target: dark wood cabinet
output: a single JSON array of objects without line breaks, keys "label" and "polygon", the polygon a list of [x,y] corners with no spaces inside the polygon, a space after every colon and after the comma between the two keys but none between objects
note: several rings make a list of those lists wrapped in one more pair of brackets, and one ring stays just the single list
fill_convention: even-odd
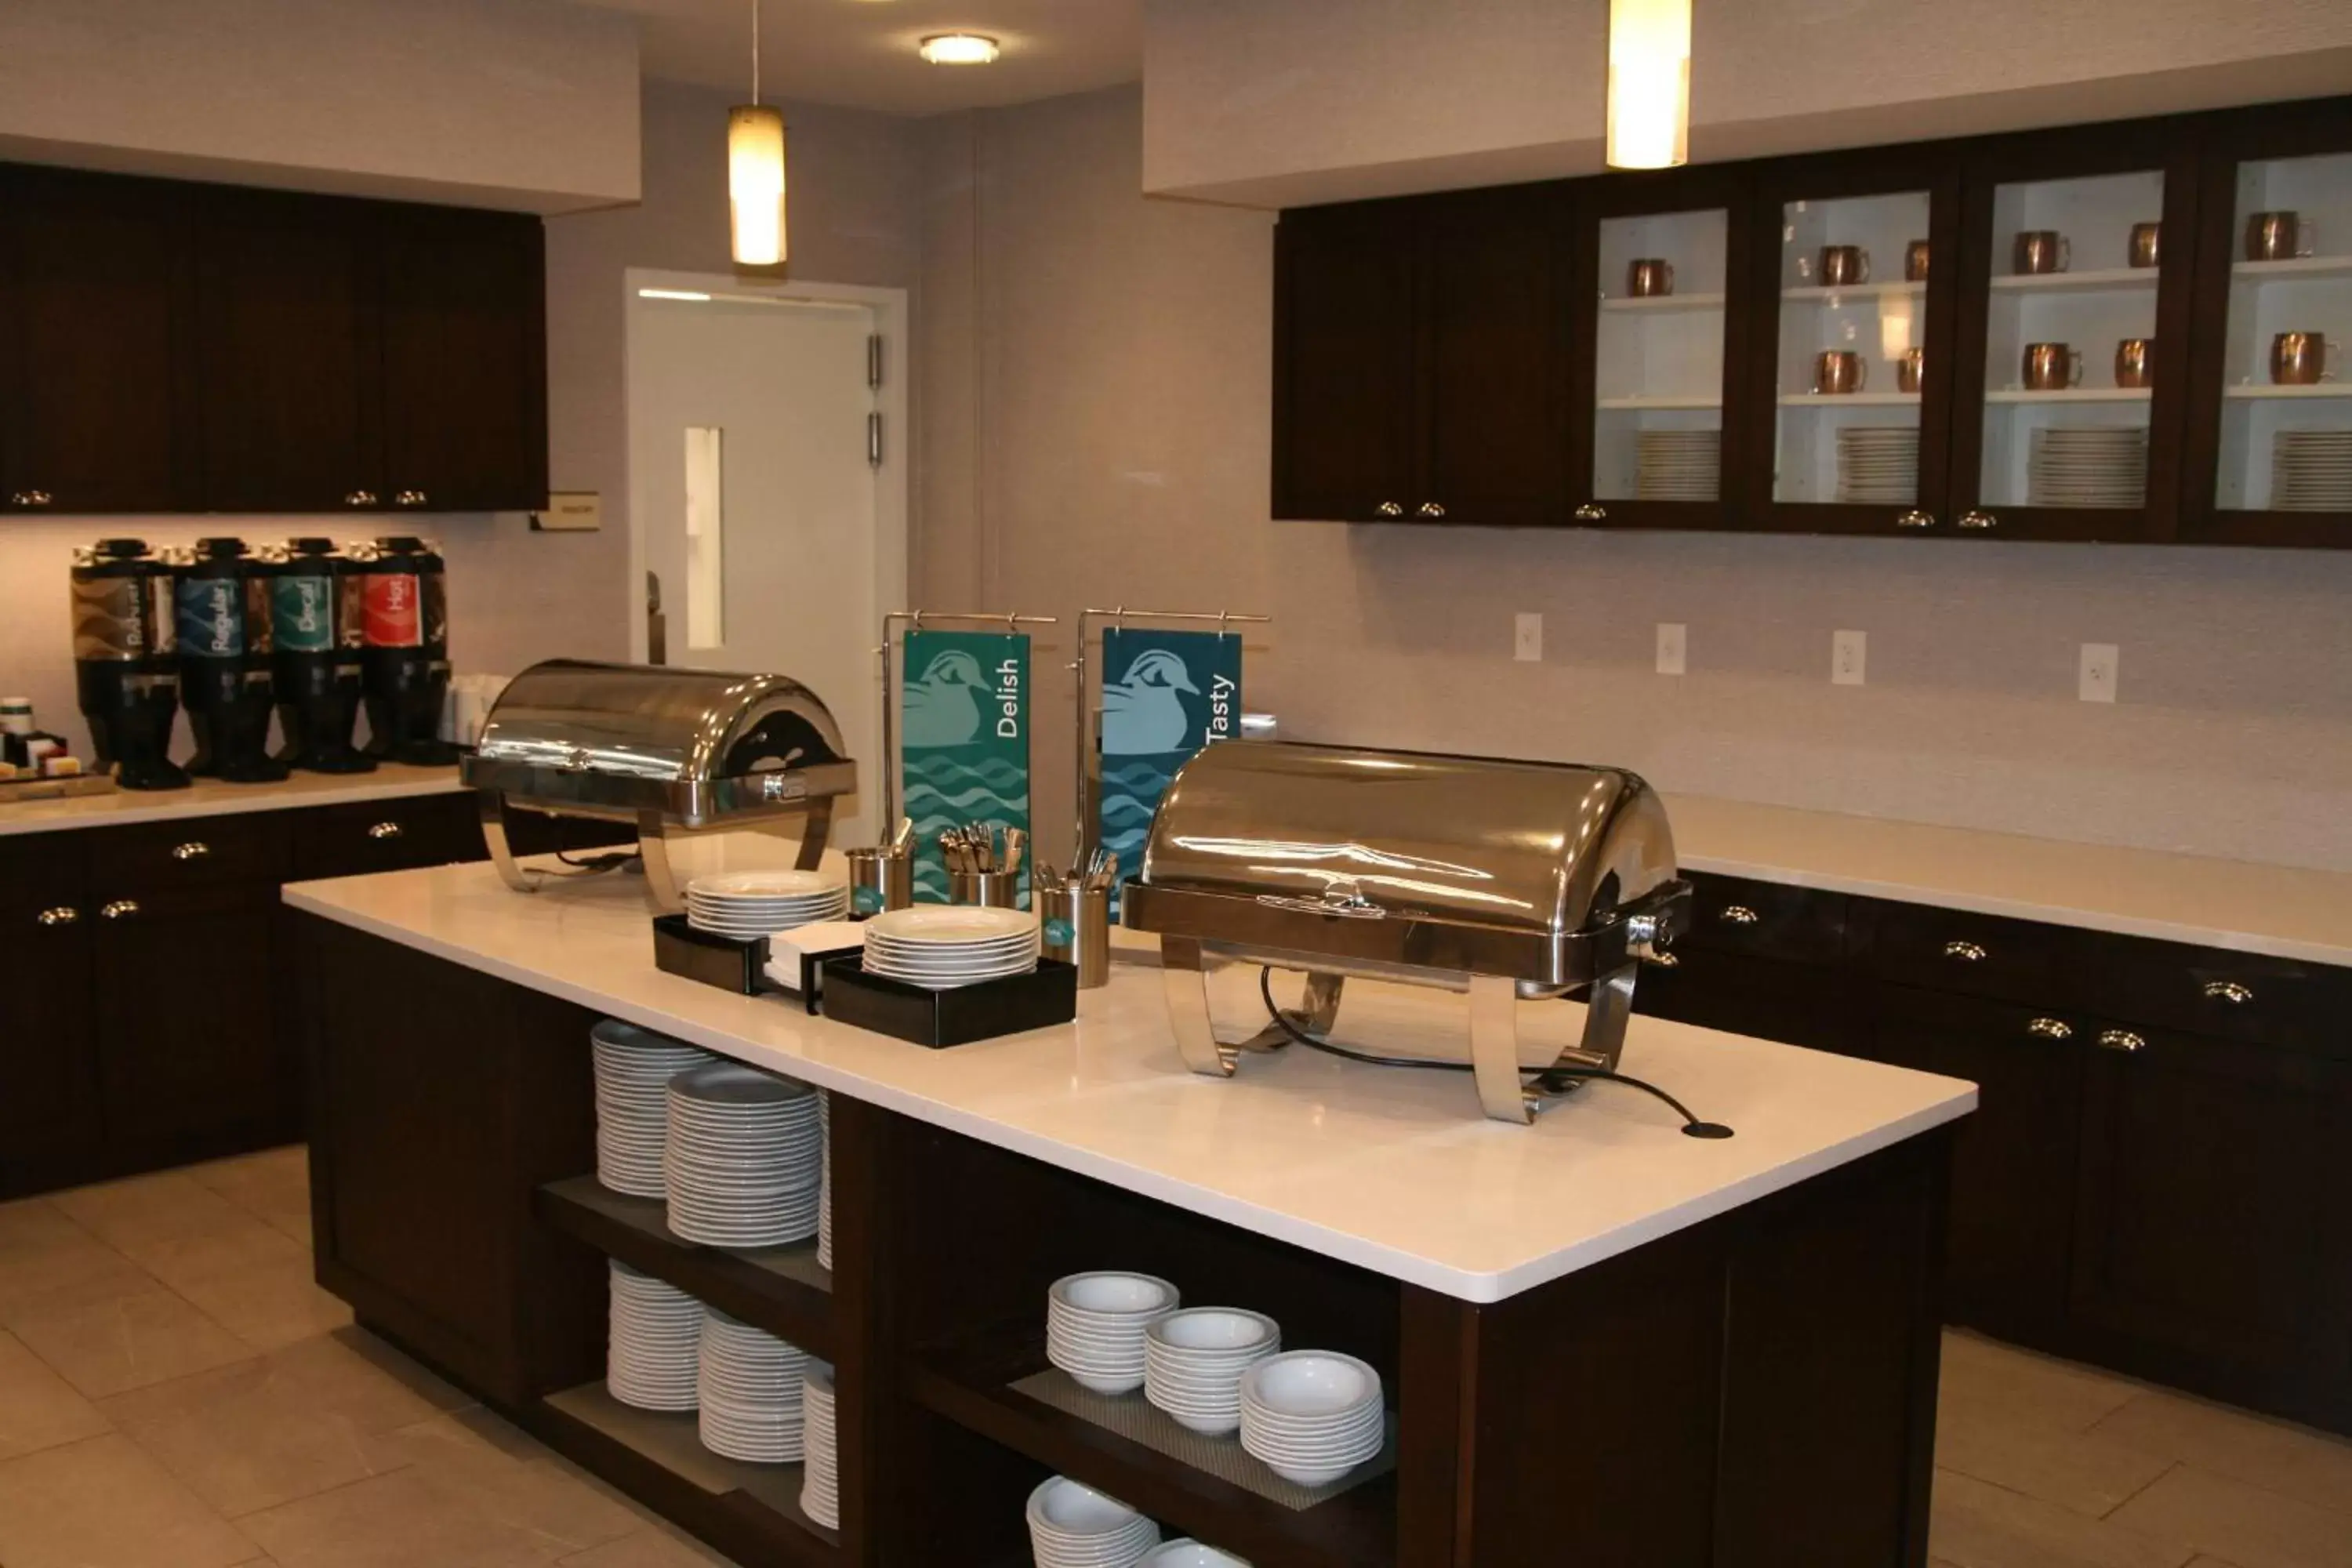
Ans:
[{"label": "dark wood cabinet", "polygon": [[79,858],[52,842],[56,835],[0,837],[0,1197],[32,1186],[48,1171],[77,1173],[91,1169],[101,1135],[94,1023],[89,1004],[93,993],[92,928],[95,922]]},{"label": "dark wood cabinet", "polygon": [[1365,521],[1405,516],[1418,477],[1416,412],[1416,231],[1410,202],[1382,202],[1285,215],[1277,227],[1273,475],[1277,515]]}]

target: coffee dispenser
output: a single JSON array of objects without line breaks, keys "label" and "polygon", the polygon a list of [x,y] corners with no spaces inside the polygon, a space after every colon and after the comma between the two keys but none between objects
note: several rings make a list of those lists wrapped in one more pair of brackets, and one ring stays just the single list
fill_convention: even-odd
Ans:
[{"label": "coffee dispenser", "polygon": [[377,763],[356,748],[352,739],[362,699],[362,579],[356,563],[338,553],[330,539],[309,537],[290,540],[271,551],[268,586],[271,614],[273,685],[283,743],[277,760],[307,771],[329,773],[373,772]]},{"label": "coffee dispenser", "polygon": [[180,699],[172,569],[136,539],[109,539],[76,550],[70,572],[74,650],[79,705],[89,728],[97,765],[112,769],[121,787],[142,790],[184,788],[190,783],[187,773],[168,759]]},{"label": "coffee dispenser", "polygon": [[176,567],[173,588],[182,686],[197,749],[187,765],[190,773],[238,783],[276,782],[288,776],[288,768],[270,755],[268,742],[273,707],[269,569],[234,538],[202,539]]},{"label": "coffee dispenser", "polygon": [[366,750],[371,756],[423,765],[449,765],[456,762],[458,749],[437,737],[449,677],[444,561],[426,542],[412,536],[393,536],[352,548],[362,583],[363,691],[371,735]]}]

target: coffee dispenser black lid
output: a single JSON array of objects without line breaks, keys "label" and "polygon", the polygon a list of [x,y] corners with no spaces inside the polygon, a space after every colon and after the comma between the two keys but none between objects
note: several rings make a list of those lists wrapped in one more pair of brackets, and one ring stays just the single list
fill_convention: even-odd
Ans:
[{"label": "coffee dispenser black lid", "polygon": [[329,556],[334,554],[335,545],[331,540],[324,537],[308,536],[289,539],[286,542],[286,549],[289,554],[318,557]]},{"label": "coffee dispenser black lid", "polygon": [[247,554],[247,546],[242,539],[228,537],[209,537],[197,540],[195,549],[198,558],[205,560],[226,560],[242,557]]},{"label": "coffee dispenser black lid", "polygon": [[125,538],[113,538],[99,540],[93,547],[93,553],[100,558],[113,560],[139,559],[148,554],[148,546],[143,540]]}]

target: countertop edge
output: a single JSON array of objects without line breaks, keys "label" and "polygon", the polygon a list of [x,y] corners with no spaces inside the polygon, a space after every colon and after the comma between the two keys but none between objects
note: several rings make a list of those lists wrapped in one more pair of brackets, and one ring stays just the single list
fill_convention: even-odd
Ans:
[{"label": "countertop edge", "polygon": [[[50,832],[73,832],[192,818],[299,809],[463,792],[467,788],[452,770],[440,778],[370,779],[369,775],[349,775],[350,782],[290,791],[271,784],[219,787],[239,789],[237,794],[119,791],[112,794],[17,804],[16,807],[0,808],[0,837]],[[16,810],[33,812],[43,806],[76,806],[85,807],[52,816],[16,817]]]}]

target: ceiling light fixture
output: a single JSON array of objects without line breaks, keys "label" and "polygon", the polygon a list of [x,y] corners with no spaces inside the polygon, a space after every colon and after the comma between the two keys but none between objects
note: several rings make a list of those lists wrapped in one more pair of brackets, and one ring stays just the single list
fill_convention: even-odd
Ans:
[{"label": "ceiling light fixture", "polygon": [[924,60],[934,65],[973,65],[992,63],[999,58],[1001,51],[997,39],[987,36],[961,33],[929,35],[920,40],[919,52]]},{"label": "ceiling light fixture", "polygon": [[1611,0],[1608,41],[1606,163],[1620,169],[1650,169],[1680,166],[1687,162],[1692,0]]},{"label": "ceiling light fixture", "polygon": [[782,110],[760,102],[761,0],[752,0],[752,92],[751,104],[731,108],[729,116],[729,179],[732,260],[744,266],[775,266],[786,260],[786,132]]}]

